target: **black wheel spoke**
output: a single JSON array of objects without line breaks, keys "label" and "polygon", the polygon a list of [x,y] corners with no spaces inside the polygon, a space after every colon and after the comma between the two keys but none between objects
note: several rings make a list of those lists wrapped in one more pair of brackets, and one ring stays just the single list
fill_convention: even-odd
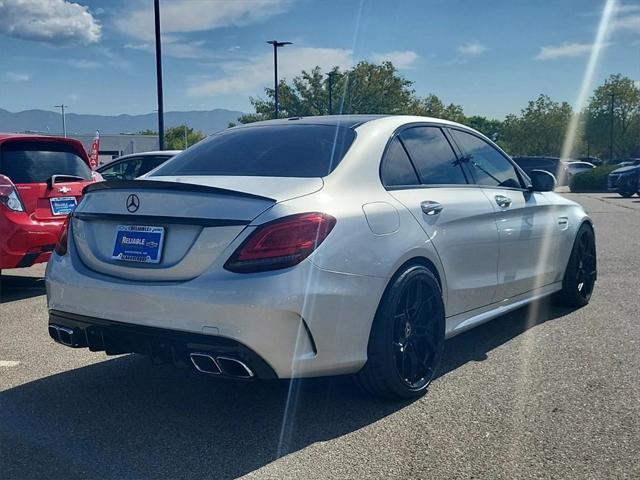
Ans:
[{"label": "black wheel spoke", "polygon": [[417,388],[426,381],[430,380],[433,370],[432,363],[436,357],[439,346],[439,340],[435,326],[439,312],[436,302],[436,293],[432,291],[422,279],[417,278],[407,283],[400,296],[397,309],[393,319],[394,323],[393,348],[397,370],[404,383],[413,388]]}]

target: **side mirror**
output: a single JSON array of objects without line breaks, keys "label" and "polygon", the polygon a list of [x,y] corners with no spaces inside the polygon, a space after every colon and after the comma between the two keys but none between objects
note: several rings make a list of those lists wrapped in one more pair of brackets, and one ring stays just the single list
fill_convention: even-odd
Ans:
[{"label": "side mirror", "polygon": [[556,178],[550,173],[546,171],[542,170],[532,170],[529,176],[531,180],[532,184],[532,190],[540,192],[553,191],[556,185]]}]

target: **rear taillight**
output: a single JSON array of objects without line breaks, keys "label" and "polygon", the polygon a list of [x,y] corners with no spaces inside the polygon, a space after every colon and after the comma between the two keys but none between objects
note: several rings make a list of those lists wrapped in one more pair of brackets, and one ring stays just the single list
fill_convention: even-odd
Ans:
[{"label": "rear taillight", "polygon": [[331,231],[336,223],[336,219],[329,215],[321,213],[305,213],[286,217],[261,225],[249,236],[224,265],[225,269],[239,273],[248,273],[273,270],[294,266],[306,258],[321,244]]},{"label": "rear taillight", "polygon": [[24,212],[24,207],[21,201],[16,188],[12,181],[7,176],[0,174],[0,203],[10,210],[18,212]]},{"label": "rear taillight", "polygon": [[59,235],[58,240],[54,248],[55,253],[61,256],[65,255],[67,253],[68,239],[69,226],[72,218],[72,214],[69,214],[66,218],[63,224]]}]

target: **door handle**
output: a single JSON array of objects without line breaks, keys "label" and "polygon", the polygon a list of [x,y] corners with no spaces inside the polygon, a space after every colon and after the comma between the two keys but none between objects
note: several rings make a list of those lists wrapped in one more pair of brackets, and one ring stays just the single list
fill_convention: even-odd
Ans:
[{"label": "door handle", "polygon": [[506,208],[510,206],[512,202],[511,198],[507,197],[503,195],[495,195],[495,200],[498,206],[503,207],[501,208]]},{"label": "door handle", "polygon": [[444,208],[440,203],[433,201],[423,201],[420,205],[422,212],[427,215],[432,216],[439,214]]}]

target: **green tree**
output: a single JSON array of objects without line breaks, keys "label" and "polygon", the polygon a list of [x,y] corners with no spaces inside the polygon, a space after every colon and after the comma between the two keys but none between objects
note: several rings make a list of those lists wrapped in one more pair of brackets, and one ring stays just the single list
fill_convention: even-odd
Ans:
[{"label": "green tree", "polygon": [[611,108],[613,99],[613,158],[623,158],[640,156],[640,86],[627,77],[618,74],[610,76],[600,87],[596,88],[584,113],[585,139],[588,143],[591,154],[606,158],[610,158]]},{"label": "green tree", "polygon": [[188,147],[202,140],[206,136],[201,132],[193,129],[185,125],[178,125],[178,126],[167,128],[165,131],[165,148],[172,150],[181,150],[186,148],[185,143],[185,133]]},{"label": "green tree", "polygon": [[506,116],[498,133],[498,143],[510,153],[517,155],[537,155],[560,156],[567,127],[572,115],[572,107],[566,102],[555,102],[548,95],[540,94],[537,99],[529,102],[526,108],[522,110],[520,116],[512,114]]},{"label": "green tree", "polygon": [[[337,67],[333,69],[332,99],[333,113],[346,114],[403,114],[426,115],[458,121],[464,121],[464,114],[461,106],[453,104],[446,106],[436,95],[430,95],[422,99],[416,96],[412,86],[413,82],[402,77],[390,62],[384,62],[380,65],[362,61],[352,68],[341,72]],[[289,83],[282,79],[279,84],[279,109],[281,117],[328,115],[328,89],[327,79],[319,66],[308,72],[304,71]],[[250,101],[256,112],[239,117],[242,124],[273,118],[274,106],[274,89],[265,88],[266,99],[250,97]]]},{"label": "green tree", "polygon": [[482,133],[494,141],[500,141],[500,134],[502,126],[502,121],[495,119],[490,119],[482,116],[474,115],[476,116],[467,117],[463,123],[472,128]]}]

